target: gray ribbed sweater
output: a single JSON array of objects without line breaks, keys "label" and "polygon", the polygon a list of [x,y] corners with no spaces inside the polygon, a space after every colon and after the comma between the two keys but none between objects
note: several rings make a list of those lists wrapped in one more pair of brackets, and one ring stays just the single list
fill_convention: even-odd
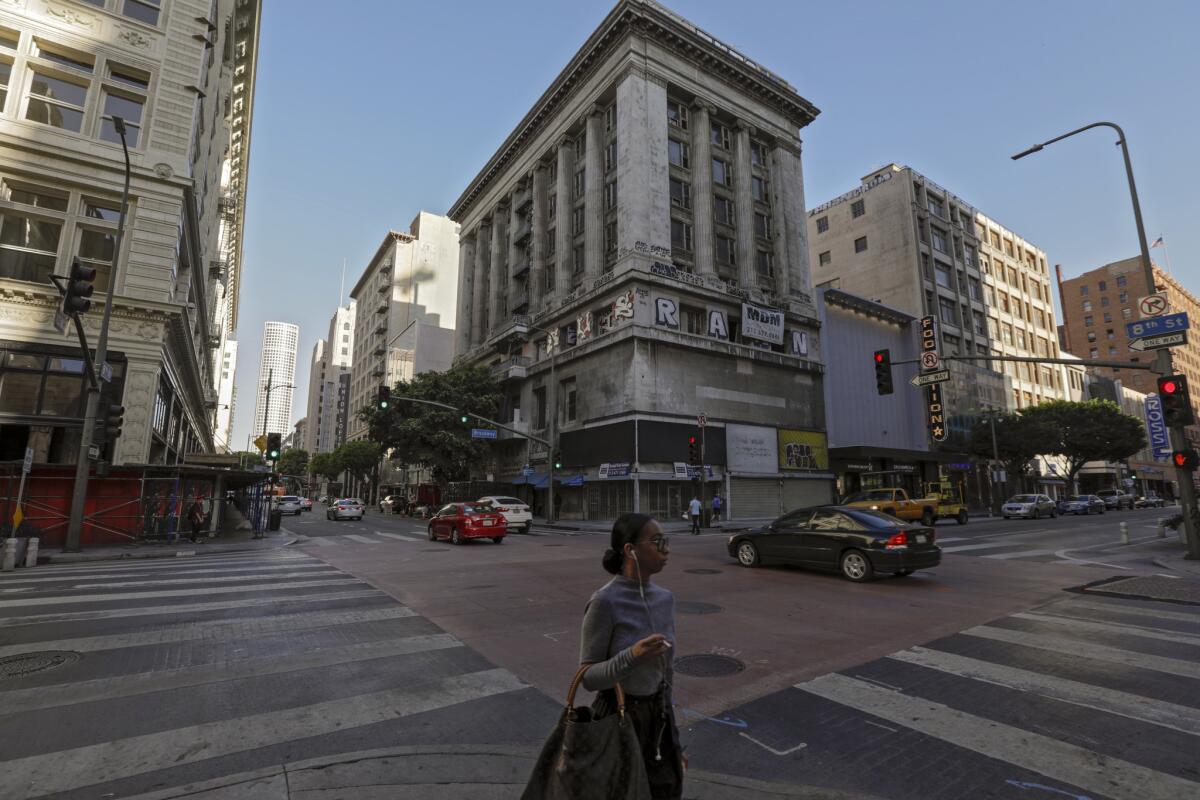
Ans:
[{"label": "gray ribbed sweater", "polygon": [[[639,594],[637,581],[619,575],[594,593],[586,607],[582,626],[580,662],[594,662],[583,678],[583,688],[593,692],[612,687],[617,681],[628,694],[649,695],[656,692],[665,675],[670,702],[670,686],[673,680],[673,659],[675,640],[674,613],[674,597],[670,591],[652,583],[644,584],[645,604]],[[654,633],[662,633],[673,646],[667,656],[637,664],[633,661],[632,644]]]}]

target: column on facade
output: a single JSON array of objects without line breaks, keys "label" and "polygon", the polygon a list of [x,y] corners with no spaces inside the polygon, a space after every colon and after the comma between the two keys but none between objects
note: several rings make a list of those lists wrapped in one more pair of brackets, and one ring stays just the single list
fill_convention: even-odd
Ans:
[{"label": "column on facade", "polygon": [[506,256],[505,232],[507,212],[502,206],[497,206],[492,216],[489,279],[488,293],[490,304],[488,324],[489,332],[497,330],[503,322],[502,316],[506,298],[502,291],[503,284],[502,277],[503,264]]},{"label": "column on facade", "polygon": [[484,326],[486,295],[485,290],[487,282],[486,278],[489,265],[489,255],[488,238],[491,228],[490,220],[485,218],[478,224],[475,235],[475,259],[473,273],[471,324],[471,343],[472,347],[481,345],[487,333]]},{"label": "column on facade", "polygon": [[603,233],[604,221],[603,197],[604,181],[603,161],[604,133],[603,110],[598,106],[593,106],[586,116],[585,161],[585,236],[584,240],[585,262],[584,281],[589,281],[603,272],[604,266]]},{"label": "column on facade", "polygon": [[698,102],[693,107],[691,158],[694,252],[696,271],[701,274],[716,274],[714,251],[714,227],[712,177],[711,115],[715,108],[706,102]]},{"label": "column on facade", "polygon": [[[458,301],[458,321],[456,333],[456,354],[462,354],[472,346],[471,338],[472,326],[474,322],[474,310],[473,306],[475,267],[475,239],[473,234],[463,235],[460,241]],[[321,435],[318,428],[317,437]]]},{"label": "column on facade", "polygon": [[539,162],[534,169],[531,183],[532,199],[531,215],[532,231],[527,253],[529,257],[531,266],[527,284],[530,292],[530,314],[535,313],[543,307],[543,300],[547,295],[545,288],[546,273],[545,240],[547,228],[546,220],[547,175],[545,165]]},{"label": "column on facade", "polygon": [[523,181],[518,181],[509,198],[509,210],[507,222],[508,241],[507,264],[506,268],[507,274],[508,298],[507,307],[511,315],[517,306],[517,300],[520,293],[520,282],[513,277],[518,265],[520,249],[517,243],[517,236],[520,226],[519,206],[523,192],[521,188]]},{"label": "column on facade", "polygon": [[669,218],[670,214],[667,151],[666,85],[660,80],[648,77],[642,68],[630,66],[618,80],[616,91],[618,159],[617,169],[618,203],[617,219],[619,247],[626,252],[633,250],[638,242],[666,248],[670,246]]},{"label": "column on facade", "polygon": [[786,247],[786,258],[782,263],[787,272],[787,292],[795,291],[811,294],[811,274],[807,241],[808,235],[806,220],[801,157],[798,141],[795,146],[780,142],[772,149],[772,175],[778,186],[779,208],[772,210],[776,220],[786,220],[788,225],[787,235],[781,237]]},{"label": "column on facade", "polygon": [[784,211],[786,204],[786,196],[791,189],[785,170],[778,157],[779,147],[774,147],[768,156],[769,174],[769,189],[768,196],[770,200],[769,225],[772,236],[772,253],[776,291],[785,303],[790,294],[792,265],[789,244],[793,238],[803,236],[806,229],[806,220],[804,215],[797,219],[789,219]]},{"label": "column on facade", "polygon": [[572,272],[572,243],[573,239],[572,222],[573,196],[572,192],[574,160],[573,153],[573,140],[571,136],[565,135],[559,140],[557,154],[556,216],[556,299],[561,299],[571,292]]},{"label": "column on facade", "polygon": [[757,287],[755,257],[756,247],[754,229],[754,205],[752,189],[751,137],[755,128],[739,120],[735,127],[734,178],[735,197],[736,241],[739,281],[743,288]]}]

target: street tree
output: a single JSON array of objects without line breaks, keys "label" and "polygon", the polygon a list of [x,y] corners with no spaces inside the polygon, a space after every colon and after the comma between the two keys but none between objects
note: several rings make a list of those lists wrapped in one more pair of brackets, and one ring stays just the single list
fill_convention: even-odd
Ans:
[{"label": "street tree", "polygon": [[256,465],[264,465],[265,461],[262,455],[256,451],[238,451],[233,454],[238,457],[240,466],[245,469],[251,469]]},{"label": "street tree", "polygon": [[1135,417],[1123,413],[1117,404],[1108,400],[1096,399],[1087,402],[1053,401],[1024,409],[1020,416],[1039,422],[1047,435],[1039,448],[1044,452],[1060,455],[1066,459],[1068,478],[1074,488],[1078,472],[1088,461],[1122,461],[1148,445],[1143,422]]},{"label": "street tree", "polygon": [[1028,475],[1030,463],[1037,455],[1048,452],[1044,444],[1055,433],[1048,429],[1044,421],[1028,417],[1023,414],[1004,413],[997,416],[994,424],[995,438],[993,447],[992,423],[986,419],[978,421],[971,431],[969,452],[977,458],[990,461],[997,457],[1006,471],[1014,475]]},{"label": "street tree", "polygon": [[293,448],[283,451],[277,465],[277,470],[282,474],[297,476],[306,476],[308,472],[309,453],[301,448]]},{"label": "street tree", "polygon": [[319,477],[323,477],[330,481],[337,481],[344,469],[334,452],[315,453],[309,461],[308,468],[311,474]]},{"label": "street tree", "polygon": [[343,444],[334,452],[334,456],[341,467],[359,481],[364,483],[368,481],[373,471],[378,465],[381,454],[381,448],[377,443],[365,440],[355,440]]},{"label": "street tree", "polygon": [[499,386],[486,368],[457,366],[447,371],[421,373],[408,382],[401,382],[392,389],[388,408],[368,407],[358,414],[368,426],[370,438],[393,453],[393,457],[407,464],[430,469],[435,481],[444,486],[448,481],[469,479],[472,467],[486,461],[490,455],[490,446],[484,441],[470,438],[470,428],[480,426],[476,420],[462,423],[459,412],[403,401],[408,398],[441,402],[467,412],[493,419],[497,417],[501,394]]}]

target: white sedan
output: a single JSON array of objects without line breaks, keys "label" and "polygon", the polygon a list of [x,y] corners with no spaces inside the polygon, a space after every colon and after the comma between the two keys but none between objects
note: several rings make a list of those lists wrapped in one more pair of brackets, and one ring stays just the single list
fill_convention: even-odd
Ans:
[{"label": "white sedan", "polygon": [[334,520],[349,519],[362,520],[364,513],[364,507],[362,501],[354,498],[346,498],[337,500],[330,505],[326,513],[328,520]]},{"label": "white sedan", "polygon": [[487,506],[504,517],[506,521],[506,527],[511,530],[516,529],[528,534],[532,527],[532,514],[530,508],[524,501],[508,496],[485,496],[476,501],[481,505]]},{"label": "white sedan", "polygon": [[301,501],[299,496],[285,495],[277,498],[276,505],[276,509],[282,514],[300,515],[301,511]]}]

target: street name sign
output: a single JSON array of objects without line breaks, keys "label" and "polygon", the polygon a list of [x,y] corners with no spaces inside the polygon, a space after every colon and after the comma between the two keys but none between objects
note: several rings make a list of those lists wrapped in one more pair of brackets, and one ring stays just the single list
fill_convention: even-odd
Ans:
[{"label": "street name sign", "polygon": [[1130,340],[1185,330],[1189,328],[1188,314],[1180,312],[1175,314],[1163,315],[1126,323],[1127,336]]},{"label": "street name sign", "polygon": [[909,380],[911,384],[918,387],[933,384],[945,382],[950,380],[950,373],[949,369],[942,369],[938,371],[918,374]]},{"label": "street name sign", "polygon": [[1129,342],[1129,349],[1135,351],[1141,351],[1154,350],[1179,346],[1187,343],[1187,331],[1177,332],[1135,339]]},{"label": "street name sign", "polygon": [[1156,293],[1140,298],[1138,302],[1139,312],[1143,318],[1155,317],[1165,314],[1168,308],[1168,303],[1166,293]]},{"label": "street name sign", "polygon": [[493,440],[497,439],[498,433],[496,429],[472,428],[471,431],[471,438],[476,439],[488,439]]},{"label": "street name sign", "polygon": [[522,468],[522,474],[525,478],[534,475],[534,470],[532,466],[527,465]]}]

